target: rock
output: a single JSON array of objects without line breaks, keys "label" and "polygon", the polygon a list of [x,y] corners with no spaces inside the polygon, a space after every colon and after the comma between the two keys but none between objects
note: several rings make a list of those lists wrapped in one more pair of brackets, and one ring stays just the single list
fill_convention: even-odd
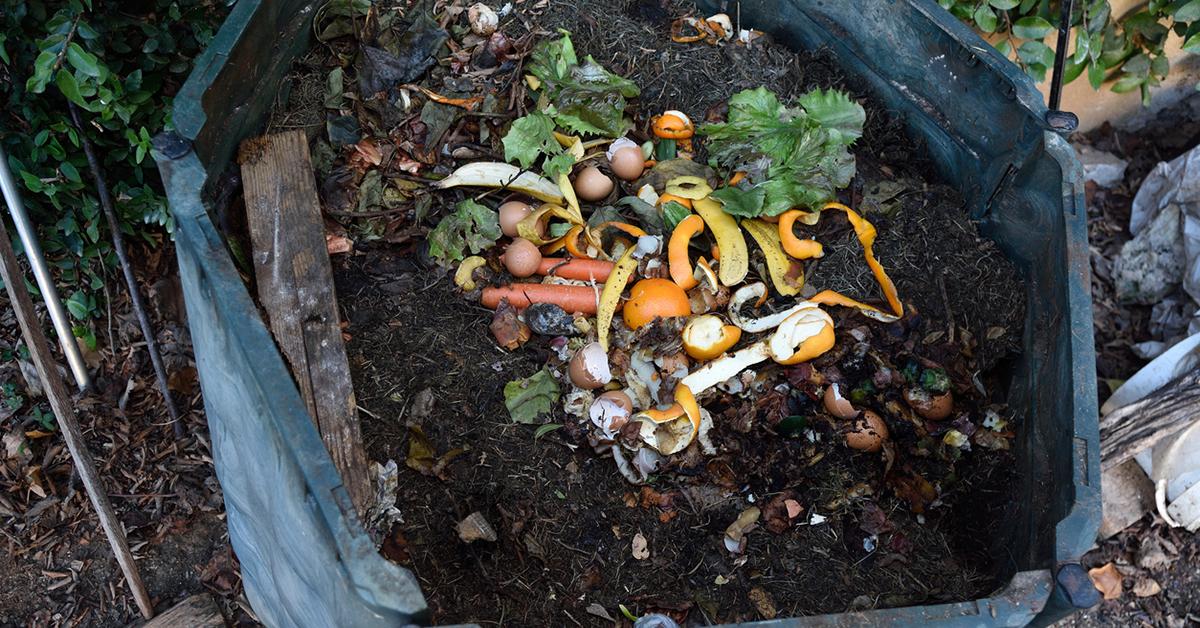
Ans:
[{"label": "rock", "polygon": [[457,531],[460,539],[466,543],[472,543],[477,541],[494,542],[497,540],[497,534],[490,524],[481,513],[477,511],[470,514],[457,525]]},{"label": "rock", "polygon": [[1178,205],[1172,204],[1162,210],[1142,232],[1124,245],[1114,265],[1113,272],[1116,293],[1119,300],[1124,303],[1153,304],[1160,301],[1180,285],[1185,268],[1185,256],[1182,235],[1182,215]]},{"label": "rock", "polygon": [[418,425],[426,418],[430,416],[434,408],[435,398],[432,388],[425,388],[418,392],[413,399],[409,415],[409,419],[411,423]]},{"label": "rock", "polygon": [[1101,483],[1102,489],[1102,518],[1098,536],[1100,540],[1109,538],[1138,520],[1147,512],[1154,508],[1154,489],[1153,484],[1135,460],[1131,459],[1102,473]]},{"label": "rock", "polygon": [[1117,157],[1110,153],[1098,150],[1090,146],[1082,145],[1076,147],[1077,155],[1083,167],[1085,180],[1094,182],[1102,188],[1110,188],[1119,184],[1123,181],[1128,162]]},{"label": "rock", "polygon": [[534,333],[546,336],[574,336],[579,334],[579,330],[575,326],[573,317],[558,305],[545,303],[531,304],[524,312],[525,322]]}]

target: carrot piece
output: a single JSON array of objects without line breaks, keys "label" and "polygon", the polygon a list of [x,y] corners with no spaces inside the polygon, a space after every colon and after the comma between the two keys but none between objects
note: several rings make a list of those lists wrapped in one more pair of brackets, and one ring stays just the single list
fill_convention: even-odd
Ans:
[{"label": "carrot piece", "polygon": [[480,304],[494,310],[502,299],[507,299],[515,308],[522,309],[536,303],[550,303],[558,305],[568,312],[574,313],[593,314],[597,313],[598,289],[588,286],[563,285],[532,283],[520,283],[499,287],[486,287],[482,292]]},{"label": "carrot piece", "polygon": [[606,281],[614,266],[612,262],[602,260],[586,259],[543,258],[537,272],[542,275],[549,275],[570,279],[587,281],[592,280],[599,282]]}]

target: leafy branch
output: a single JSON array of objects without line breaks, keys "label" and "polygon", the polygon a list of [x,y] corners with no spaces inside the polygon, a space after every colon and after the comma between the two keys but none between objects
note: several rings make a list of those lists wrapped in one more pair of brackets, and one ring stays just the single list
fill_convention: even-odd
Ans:
[{"label": "leafy branch", "polygon": [[[1111,91],[1119,93],[1140,90],[1143,103],[1149,104],[1150,89],[1160,84],[1170,71],[1170,63],[1164,49],[1171,34],[1180,38],[1183,50],[1194,53],[1200,52],[1200,0],[1152,0],[1127,16],[1114,16],[1109,0],[1076,0],[1071,19],[1074,30],[1074,48],[1065,65],[1064,82],[1070,82],[1085,74],[1094,90],[1109,82]],[[1052,0],[938,0],[942,7],[989,36],[996,48],[1023,68],[1028,75],[1040,83],[1053,65],[1055,52],[1044,40],[1057,30],[1061,4]]]}]

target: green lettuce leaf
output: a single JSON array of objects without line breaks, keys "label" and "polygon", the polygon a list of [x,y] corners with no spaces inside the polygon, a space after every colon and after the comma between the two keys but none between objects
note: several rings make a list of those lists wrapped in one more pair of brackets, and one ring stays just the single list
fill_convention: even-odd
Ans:
[{"label": "green lettuce leaf", "polygon": [[663,221],[664,231],[668,233],[672,232],[678,224],[691,215],[692,211],[677,201],[669,201],[661,206],[661,210]]},{"label": "green lettuce leaf", "polygon": [[454,262],[462,260],[467,253],[476,254],[494,245],[501,235],[497,212],[468,198],[458,203],[454,212],[444,217],[428,235],[427,239],[430,256],[443,266],[448,267]]},{"label": "green lettuce leaf", "polygon": [[544,42],[536,47],[531,55],[528,71],[542,81],[540,100],[557,125],[574,133],[617,137],[625,133],[633,124],[625,115],[626,99],[638,96],[640,91],[636,84],[607,70],[590,56],[580,65],[567,31],[559,31],[564,34],[560,39]]},{"label": "green lettuce leaf", "polygon": [[544,154],[557,154],[561,149],[553,134],[555,127],[554,121],[544,113],[534,112],[515,120],[502,140],[504,147],[506,161],[519,163],[523,169],[529,169]]},{"label": "green lettuce leaf", "polygon": [[855,160],[847,148],[861,136],[865,118],[865,111],[843,92],[816,90],[801,96],[796,107],[786,107],[773,92],[761,87],[740,92],[730,98],[726,123],[702,125],[698,131],[708,138],[707,147],[713,158],[728,169],[746,171],[748,183],[737,191],[720,190],[713,194],[724,203],[728,212],[741,216],[777,215],[793,207],[814,208],[835,198],[836,191],[849,185],[855,173]]},{"label": "green lettuce leaf", "polygon": [[721,188],[712,192],[710,196],[721,202],[725,212],[733,216],[750,218],[762,215],[765,198],[766,188],[763,184],[744,188],[736,186],[732,186]]},{"label": "green lettuce leaf", "polygon": [[528,424],[535,423],[538,416],[550,412],[558,401],[560,393],[559,386],[547,368],[543,367],[540,371],[527,378],[510,381],[504,387],[505,406],[514,422]]}]

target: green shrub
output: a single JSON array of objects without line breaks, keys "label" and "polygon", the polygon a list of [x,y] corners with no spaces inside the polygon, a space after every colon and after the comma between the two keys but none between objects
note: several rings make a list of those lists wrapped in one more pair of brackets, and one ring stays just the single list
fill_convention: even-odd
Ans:
[{"label": "green shrub", "polygon": [[42,245],[59,274],[59,283],[72,316],[83,324],[97,313],[105,268],[116,263],[105,229],[105,221],[67,104],[68,98],[82,109],[88,134],[102,163],[122,223],[123,233],[156,245],[171,233],[172,225],[157,172],[149,153],[152,135],[171,127],[171,102],[190,70],[192,61],[212,37],[233,0],[33,0],[7,3],[0,15],[0,84],[6,110],[0,136],[14,174],[24,185],[24,199],[39,227]]},{"label": "green shrub", "polygon": [[[1113,16],[1108,0],[1075,0],[1071,24],[1077,27],[1074,52],[1065,65],[1064,82],[1070,82],[1085,73],[1092,87],[1098,90],[1105,81],[1112,79],[1111,89],[1117,93],[1140,90],[1143,102],[1148,105],[1150,88],[1160,83],[1170,71],[1169,61],[1162,50],[1171,31],[1183,38],[1183,48],[1190,52],[1200,52],[1200,0],[1152,0],[1126,16]],[[1059,3],[1048,0],[938,0],[940,5],[984,33],[997,34],[996,47],[1020,65],[1035,80],[1042,81],[1053,66],[1054,50],[1041,40],[1057,30],[1061,8]]]}]

